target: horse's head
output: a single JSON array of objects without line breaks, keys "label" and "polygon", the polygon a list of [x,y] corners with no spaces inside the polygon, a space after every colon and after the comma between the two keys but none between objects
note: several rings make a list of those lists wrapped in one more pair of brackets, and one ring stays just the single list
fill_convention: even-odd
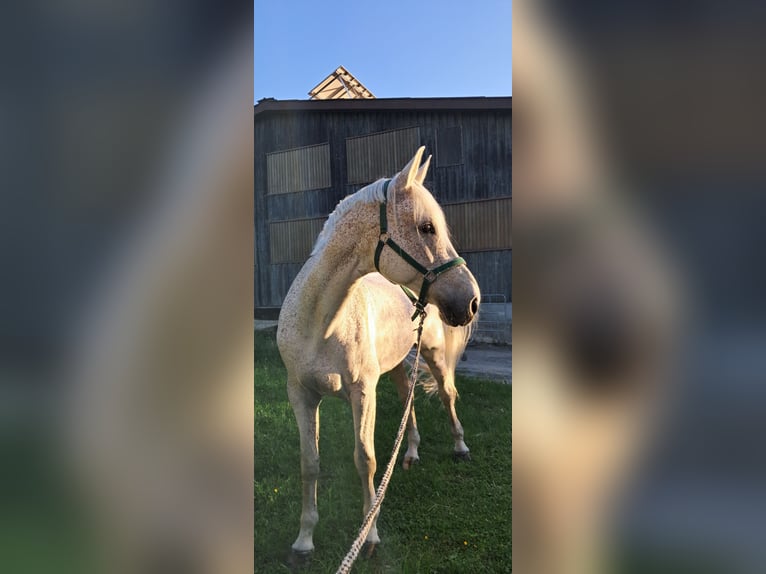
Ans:
[{"label": "horse's head", "polygon": [[381,274],[393,282],[405,286],[418,296],[422,304],[431,303],[437,306],[444,321],[452,326],[465,325],[471,322],[478,311],[480,300],[480,292],[477,282],[453,247],[443,212],[434,198],[423,185],[430,163],[430,156],[421,167],[420,162],[425,148],[421,146],[407,165],[390,181],[386,192],[385,217],[381,217],[381,238],[376,255],[376,266]]}]

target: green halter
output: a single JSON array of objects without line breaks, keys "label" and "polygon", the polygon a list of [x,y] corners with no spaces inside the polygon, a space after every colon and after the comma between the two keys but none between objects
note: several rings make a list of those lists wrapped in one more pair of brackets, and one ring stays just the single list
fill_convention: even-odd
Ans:
[{"label": "green halter", "polygon": [[388,236],[387,227],[387,192],[391,180],[386,180],[384,184],[384,200],[380,205],[380,235],[374,258],[375,269],[380,272],[379,263],[381,254],[385,246],[389,247],[410,265],[423,275],[423,281],[419,296],[416,297],[414,293],[404,285],[399,285],[414,305],[416,309],[411,320],[415,319],[420,315],[426,316],[425,308],[427,295],[429,288],[436,280],[440,274],[454,267],[467,264],[461,256],[430,270],[423,266]]}]

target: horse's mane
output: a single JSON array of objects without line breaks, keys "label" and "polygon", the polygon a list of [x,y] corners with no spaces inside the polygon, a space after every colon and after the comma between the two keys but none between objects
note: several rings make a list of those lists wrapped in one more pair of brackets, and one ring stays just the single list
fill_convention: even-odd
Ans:
[{"label": "horse's mane", "polygon": [[[477,324],[477,319],[465,326],[461,326],[451,327],[442,321],[442,327],[444,330],[444,339],[445,361],[448,369],[451,369],[454,373],[458,363],[461,358]],[[434,377],[430,369],[426,363],[419,363],[417,382],[429,396],[435,394],[439,388],[438,383]],[[412,354],[406,360],[408,366],[411,371],[413,366]]]},{"label": "horse's mane", "polygon": [[[311,257],[323,249],[334,230],[338,222],[350,209],[359,204],[370,203],[381,203],[386,200],[384,189],[384,184],[387,179],[380,179],[345,197],[336,207],[325,222],[312,251]],[[392,192],[393,187],[389,186]]]},{"label": "horse's mane", "polygon": [[[310,256],[314,256],[324,248],[342,216],[356,205],[368,203],[381,203],[386,200],[385,187],[386,178],[382,178],[343,198],[325,222],[313,248]],[[432,203],[433,209],[437,210],[443,220],[443,212],[441,208],[427,189],[417,182],[413,182],[411,189],[417,190],[422,193],[419,197],[424,199],[428,197]],[[392,183],[388,189],[388,200],[392,205],[396,205],[395,184],[392,178]],[[416,220],[424,208],[424,201],[417,201],[414,206]],[[397,227],[397,210],[393,209],[392,227]]]}]

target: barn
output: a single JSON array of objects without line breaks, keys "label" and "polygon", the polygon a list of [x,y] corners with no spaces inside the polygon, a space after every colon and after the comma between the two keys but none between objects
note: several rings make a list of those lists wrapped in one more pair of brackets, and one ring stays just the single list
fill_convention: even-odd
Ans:
[{"label": "barn", "polygon": [[279,100],[262,99],[254,106],[255,318],[275,318],[293,279],[305,262],[328,214],[342,198],[381,177],[389,177],[402,168],[421,144],[434,157],[425,184],[443,207],[456,247],[478,279],[489,312],[484,313],[486,331],[498,330],[499,341],[508,329],[511,295],[512,97],[422,98],[386,98],[360,97],[345,99]]}]

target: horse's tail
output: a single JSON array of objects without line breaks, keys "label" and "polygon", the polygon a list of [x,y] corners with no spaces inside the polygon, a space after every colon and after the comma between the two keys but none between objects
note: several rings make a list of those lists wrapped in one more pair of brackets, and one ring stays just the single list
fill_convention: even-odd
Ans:
[{"label": "horse's tail", "polygon": [[[454,373],[458,362],[461,358],[473,332],[473,322],[465,326],[451,327],[442,321],[442,326],[444,334],[444,347],[445,361],[448,371]],[[419,363],[417,382],[429,396],[435,394],[438,390],[438,384],[425,361]],[[411,361],[409,362],[410,369],[412,367]]]},{"label": "horse's tail", "polygon": [[[432,396],[438,391],[438,384],[431,371],[428,365],[425,361],[421,361],[419,364],[417,380],[417,384],[423,388],[427,395]],[[410,362],[410,368],[413,366]]]}]

